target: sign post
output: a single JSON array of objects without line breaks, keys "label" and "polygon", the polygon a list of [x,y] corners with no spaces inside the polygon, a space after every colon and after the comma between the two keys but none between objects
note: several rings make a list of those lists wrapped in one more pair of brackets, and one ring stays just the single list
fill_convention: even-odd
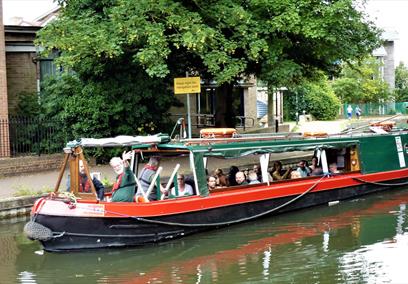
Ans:
[{"label": "sign post", "polygon": [[188,72],[186,72],[186,77],[184,78],[175,78],[174,81],[174,93],[177,94],[187,94],[187,108],[188,114],[187,112],[188,128],[188,137],[190,140],[192,131],[191,128],[191,116],[190,95],[192,93],[200,93],[201,91],[201,84],[200,77],[188,77]]}]

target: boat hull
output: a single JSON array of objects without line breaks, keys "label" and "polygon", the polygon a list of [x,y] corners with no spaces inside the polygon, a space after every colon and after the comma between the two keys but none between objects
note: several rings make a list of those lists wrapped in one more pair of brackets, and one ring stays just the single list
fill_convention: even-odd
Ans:
[{"label": "boat hull", "polygon": [[[39,213],[34,215],[33,219],[38,223],[50,229],[54,237],[48,240],[40,241],[46,251],[62,251],[103,248],[136,246],[170,240],[202,231],[213,229],[262,217],[329,203],[330,202],[354,198],[379,191],[390,190],[408,181],[408,177],[386,181],[382,181],[383,185],[376,183],[361,183],[351,186],[322,190],[311,191],[301,196],[300,194],[266,199],[257,201],[240,203],[202,210],[198,210],[175,214],[139,218],[132,216],[115,217],[97,216],[92,217],[47,215]],[[269,186],[269,190],[275,190]]]}]

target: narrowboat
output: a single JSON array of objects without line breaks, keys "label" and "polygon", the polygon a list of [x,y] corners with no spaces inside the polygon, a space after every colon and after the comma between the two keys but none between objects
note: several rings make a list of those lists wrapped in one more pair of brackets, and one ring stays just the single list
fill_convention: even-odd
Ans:
[{"label": "narrowboat", "polygon": [[[387,131],[365,132],[356,133],[350,132],[332,135],[320,133],[278,133],[274,134],[240,135],[234,129],[214,130],[202,130],[202,138],[182,139],[172,139],[167,135],[160,134],[149,136],[124,136],[102,139],[82,139],[68,143],[64,149],[65,157],[54,192],[48,196],[37,200],[32,209],[30,221],[26,224],[25,231],[28,237],[40,241],[45,251],[59,251],[136,246],[179,238],[190,234],[249,221],[259,218],[319,205],[334,204],[342,200],[408,185],[408,169],[406,163],[408,156],[408,131],[403,129]],[[112,202],[98,199],[93,184],[90,193],[80,191],[78,176],[79,160],[83,161],[89,180],[91,175],[83,153],[83,147],[122,147],[132,151],[130,165],[136,180],[134,202]],[[260,169],[258,173],[259,181],[254,184],[229,182],[228,186],[208,187],[207,179],[217,169],[222,169],[226,174],[231,167],[244,171],[252,169],[256,164]],[[296,171],[299,161],[310,161],[313,157],[316,161],[314,166],[320,170],[303,177],[295,176],[276,179],[271,166],[278,160],[285,169]],[[147,192],[141,190],[140,172],[151,157],[160,158],[160,166],[152,179]],[[176,178],[181,172],[185,178],[185,183],[191,186],[194,194],[179,196],[177,191],[178,185]],[[71,190],[69,194],[58,189],[67,164],[69,164]],[[165,196],[160,188],[174,188],[176,193]],[[152,191],[156,191],[156,200],[148,200]]]}]

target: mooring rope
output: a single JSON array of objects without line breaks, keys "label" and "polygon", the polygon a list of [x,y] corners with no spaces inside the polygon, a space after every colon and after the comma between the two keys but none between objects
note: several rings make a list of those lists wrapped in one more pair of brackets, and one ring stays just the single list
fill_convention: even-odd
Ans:
[{"label": "mooring rope", "polygon": [[408,185],[408,182],[396,183],[391,184],[376,182],[365,181],[365,180],[355,177],[353,179],[363,183],[371,184],[375,185],[386,186],[401,186]]},{"label": "mooring rope", "polygon": [[105,212],[113,214],[124,217],[132,218],[142,222],[157,224],[173,226],[192,227],[208,227],[223,226],[247,221],[264,216],[271,213],[281,209],[287,206],[296,201],[314,189],[325,177],[330,174],[325,174],[309,188],[301,194],[290,200],[276,207],[261,213],[248,217],[242,218],[235,220],[224,222],[213,223],[209,224],[207,223],[195,224],[191,224],[175,222],[171,222],[163,221],[148,219],[142,217],[138,217],[106,210]]}]

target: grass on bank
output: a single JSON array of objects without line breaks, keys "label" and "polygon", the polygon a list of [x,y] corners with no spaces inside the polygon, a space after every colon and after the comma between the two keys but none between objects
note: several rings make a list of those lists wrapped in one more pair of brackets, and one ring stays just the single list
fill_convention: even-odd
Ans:
[{"label": "grass on bank", "polygon": [[[16,190],[13,195],[13,197],[32,196],[40,196],[44,194],[47,194],[54,191],[55,190],[49,187],[43,187],[43,188],[39,190],[35,190],[24,185],[19,185],[19,186],[12,188]],[[105,178],[100,182],[107,188],[108,188],[112,187],[113,183],[113,182],[106,178]],[[61,186],[60,189],[61,191]]]},{"label": "grass on bank", "polygon": [[39,190],[35,190],[30,188],[26,186],[19,186],[16,188],[16,192],[14,192],[13,197],[33,196],[40,196],[44,194],[47,194],[53,191],[53,189],[46,187],[43,188]]}]

